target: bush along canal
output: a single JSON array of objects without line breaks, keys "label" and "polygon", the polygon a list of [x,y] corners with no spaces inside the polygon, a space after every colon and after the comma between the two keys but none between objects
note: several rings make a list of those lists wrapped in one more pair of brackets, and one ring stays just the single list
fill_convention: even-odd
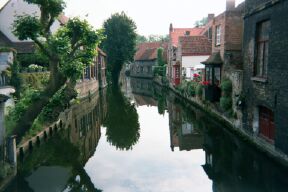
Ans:
[{"label": "bush along canal", "polygon": [[145,192],[149,191],[162,192],[179,192],[183,191],[210,192],[264,192],[268,191],[281,192],[287,191],[288,185],[288,175],[287,168],[281,166],[249,144],[233,134],[224,125],[217,122],[201,110],[183,104],[173,92],[165,90],[158,86],[154,86],[152,81],[139,79],[125,79],[122,83],[122,90],[108,88],[74,105],[61,116],[64,128],[57,132],[54,136],[38,146],[28,155],[18,162],[18,172],[16,178],[4,192],[31,192],[72,191]]}]

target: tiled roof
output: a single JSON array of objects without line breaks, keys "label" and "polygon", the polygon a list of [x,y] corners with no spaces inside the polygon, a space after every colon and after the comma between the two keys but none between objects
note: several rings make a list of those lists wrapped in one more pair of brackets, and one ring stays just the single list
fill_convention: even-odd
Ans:
[{"label": "tiled roof", "polygon": [[136,61],[153,60],[157,59],[157,49],[161,47],[164,48],[164,55],[165,59],[167,56],[166,52],[167,48],[167,43],[159,42],[153,42],[151,43],[141,43],[137,48],[137,50],[135,54],[134,59]]},{"label": "tiled roof", "polygon": [[185,36],[188,31],[190,37],[191,36],[196,36],[200,35],[200,33],[205,29],[203,28],[173,28],[173,30],[171,31],[169,35],[170,35],[170,39],[172,43],[172,45],[177,46],[178,46],[178,41],[180,36]]},{"label": "tiled roof", "polygon": [[63,14],[65,13],[61,13],[58,17],[58,21],[59,21],[61,25],[63,25],[67,24],[67,23],[69,19],[68,17]]},{"label": "tiled roof", "polygon": [[212,43],[210,42],[206,36],[182,36],[184,37],[179,37],[179,47],[181,47],[182,56],[186,56],[201,55],[210,55],[212,50]]}]

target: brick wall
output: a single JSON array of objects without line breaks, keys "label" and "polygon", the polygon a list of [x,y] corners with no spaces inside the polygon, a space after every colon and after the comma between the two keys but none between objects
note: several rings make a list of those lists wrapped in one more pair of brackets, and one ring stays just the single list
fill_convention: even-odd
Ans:
[{"label": "brick wall", "polygon": [[[246,16],[244,22],[244,33],[243,50],[245,50],[244,55],[244,79],[243,86],[244,84],[246,106],[244,109],[244,115],[243,120],[244,124],[244,128],[252,132],[253,120],[256,118],[252,111],[259,106],[264,106],[270,109],[274,112],[274,120],[276,129],[275,142],[275,146],[280,149],[288,155],[288,101],[287,97],[288,93],[288,53],[288,24],[288,2],[287,0],[279,2],[273,5],[269,4],[265,7],[264,4],[268,2],[267,0],[246,0],[246,6],[245,10],[251,13],[256,10],[261,6],[262,10],[249,15],[246,11]],[[269,38],[268,69],[266,81],[253,80],[253,68],[255,56],[254,51],[255,46],[256,28],[257,23],[267,19],[269,19],[271,23],[271,30]]]}]

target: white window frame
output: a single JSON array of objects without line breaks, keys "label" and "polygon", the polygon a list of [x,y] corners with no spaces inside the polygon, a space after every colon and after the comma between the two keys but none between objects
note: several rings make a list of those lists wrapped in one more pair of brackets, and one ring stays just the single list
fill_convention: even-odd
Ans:
[{"label": "white window frame", "polygon": [[217,25],[219,26],[216,26],[216,46],[219,46],[221,43],[221,25]]}]

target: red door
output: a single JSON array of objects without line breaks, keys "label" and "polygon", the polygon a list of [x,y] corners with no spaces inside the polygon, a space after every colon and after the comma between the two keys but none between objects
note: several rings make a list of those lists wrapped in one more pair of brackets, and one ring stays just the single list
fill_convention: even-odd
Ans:
[{"label": "red door", "polygon": [[174,85],[176,86],[180,84],[180,66],[179,65],[175,65],[174,68]]},{"label": "red door", "polygon": [[265,107],[260,107],[259,110],[259,122],[260,134],[272,142],[274,141],[275,133],[274,115],[272,111],[269,109]]}]

